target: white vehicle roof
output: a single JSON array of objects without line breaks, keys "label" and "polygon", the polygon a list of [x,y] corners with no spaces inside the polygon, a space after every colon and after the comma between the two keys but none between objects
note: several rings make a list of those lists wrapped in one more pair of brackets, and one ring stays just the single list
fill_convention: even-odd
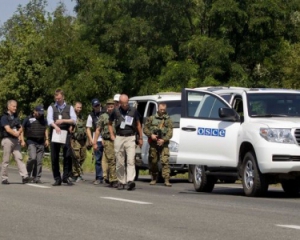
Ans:
[{"label": "white vehicle roof", "polygon": [[164,93],[158,93],[154,95],[138,96],[132,97],[128,100],[131,101],[145,101],[152,100],[157,102],[172,101],[181,100],[181,93],[177,92],[168,92]]}]

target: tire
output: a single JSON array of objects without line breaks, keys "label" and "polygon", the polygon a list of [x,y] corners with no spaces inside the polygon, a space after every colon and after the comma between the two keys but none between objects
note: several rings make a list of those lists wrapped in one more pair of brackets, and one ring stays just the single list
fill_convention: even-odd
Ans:
[{"label": "tire", "polygon": [[136,170],[136,174],[134,180],[137,181],[138,181],[139,177],[139,173],[140,171],[139,167],[136,166],[135,169]]},{"label": "tire", "polygon": [[200,192],[212,192],[213,189],[216,181],[214,177],[206,175],[204,166],[199,165],[195,165],[194,167],[193,165],[193,182],[195,190],[195,191]]},{"label": "tire", "polygon": [[287,195],[291,197],[295,197],[299,196],[300,190],[300,179],[288,179],[290,180],[285,180],[281,181],[281,184],[284,191]]},{"label": "tire", "polygon": [[244,192],[246,196],[253,197],[257,197],[265,195],[268,189],[269,184],[268,183],[266,178],[259,170],[257,165],[255,153],[251,151],[247,153],[246,154],[243,160],[242,176],[242,180]]}]

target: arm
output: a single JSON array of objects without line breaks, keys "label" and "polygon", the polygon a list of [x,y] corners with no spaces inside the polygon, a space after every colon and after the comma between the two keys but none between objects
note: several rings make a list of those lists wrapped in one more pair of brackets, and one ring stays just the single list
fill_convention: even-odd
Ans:
[{"label": "arm", "polygon": [[100,128],[98,125],[95,132],[93,143],[93,146],[94,150],[97,150],[98,146],[97,144],[97,140],[100,134]]},{"label": "arm", "polygon": [[[19,140],[22,147],[25,147],[26,144],[24,140],[24,133],[22,125],[20,129],[19,129],[20,133]],[[21,128],[23,130],[20,131]]]},{"label": "arm", "polygon": [[20,132],[19,131],[15,131],[12,129],[11,128],[9,125],[5,125],[4,127],[7,133],[8,133],[13,136],[18,138],[20,136]]},{"label": "arm", "polygon": [[45,147],[48,147],[49,145],[49,140],[48,136],[49,132],[48,133],[48,128],[46,128],[45,133]]},{"label": "arm", "polygon": [[53,109],[51,105],[50,105],[47,110],[47,119],[48,125],[55,129],[56,133],[59,134],[60,134],[61,130],[58,125],[55,124],[53,118]]},{"label": "arm", "polygon": [[173,134],[173,125],[171,119],[168,119],[167,122],[167,126],[168,130],[166,134],[163,138],[163,139],[165,142],[170,140],[172,138]]},{"label": "arm", "polygon": [[92,127],[92,119],[90,115],[89,115],[87,120],[86,127],[86,133],[89,141],[89,145],[93,145],[93,141],[91,129]]},{"label": "arm", "polygon": [[108,127],[109,131],[111,140],[114,141],[115,140],[115,136],[113,130],[112,122],[110,121],[109,120]]},{"label": "arm", "polygon": [[143,141],[143,134],[141,124],[139,120],[135,123],[137,123],[137,130],[139,134],[139,146],[142,147]]}]

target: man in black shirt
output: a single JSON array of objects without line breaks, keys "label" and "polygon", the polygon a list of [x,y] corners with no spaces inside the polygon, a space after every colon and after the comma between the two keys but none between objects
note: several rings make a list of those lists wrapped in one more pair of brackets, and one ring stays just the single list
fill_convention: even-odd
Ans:
[{"label": "man in black shirt", "polygon": [[[21,135],[23,130],[16,112],[17,110],[17,102],[14,100],[9,100],[7,103],[7,110],[1,118],[1,129],[3,137],[1,144],[3,148],[3,159],[1,169],[1,176],[2,184],[9,184],[8,177],[8,172],[7,170],[9,163],[10,156],[12,153],[17,164],[20,174],[22,178],[22,183],[28,183],[30,180],[24,162],[22,161],[21,146]],[[22,142],[22,146],[25,146],[25,143]]]},{"label": "man in black shirt", "polygon": [[[119,100],[120,108],[115,108],[109,118],[109,129],[111,140],[115,141],[114,142],[114,149],[116,160],[116,172],[119,183],[118,190],[124,189],[126,182],[128,182],[128,186],[127,190],[131,190],[135,188],[135,184],[134,180],[136,172],[135,171],[135,161],[136,133],[142,136],[142,130],[139,115],[136,109],[129,106],[128,102],[129,100],[127,95],[122,94]],[[141,136],[138,141],[139,146],[141,147],[143,143],[142,137]],[[112,125],[115,120],[116,134],[115,136]],[[127,160],[126,173],[125,172],[125,155],[127,156]]]},{"label": "man in black shirt", "polygon": [[33,177],[33,182],[38,183],[42,183],[40,179],[42,171],[42,162],[44,154],[44,147],[48,147],[49,145],[47,122],[44,116],[44,107],[40,105],[35,107],[33,114],[29,116],[24,120],[23,124],[28,150],[29,159],[28,159],[26,167],[27,167],[28,175]]}]

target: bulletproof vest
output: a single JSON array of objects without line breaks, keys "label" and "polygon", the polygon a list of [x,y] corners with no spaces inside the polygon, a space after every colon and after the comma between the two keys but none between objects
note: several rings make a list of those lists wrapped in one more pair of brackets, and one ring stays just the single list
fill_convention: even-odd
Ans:
[{"label": "bulletproof vest", "polygon": [[[71,107],[70,105],[66,105],[62,111],[59,111],[57,107],[53,104],[51,105],[53,109],[53,118],[54,122],[59,119],[58,115],[62,115],[62,119],[68,119],[72,118],[70,116],[70,107]],[[60,124],[60,129],[64,130],[68,130],[70,126],[70,124],[67,124],[63,123],[65,124]]]},{"label": "bulletproof vest", "polygon": [[[121,112],[120,108],[116,109],[115,108],[117,118],[115,123],[116,129],[117,134],[132,134],[136,133],[136,122],[135,117],[136,109],[130,107],[127,111],[126,115],[123,116],[121,113]],[[125,116],[129,116],[133,118],[133,121],[131,126],[127,125],[126,124],[124,129],[122,129],[120,127],[121,123],[124,121],[125,121]]]},{"label": "bulletproof vest", "polygon": [[[34,120],[35,118],[33,117],[31,118],[29,118],[29,126],[25,128],[25,136],[28,138],[43,139],[45,136],[45,131],[47,127],[47,125],[45,119],[38,119]],[[33,120],[32,122],[30,121]]]},{"label": "bulletproof vest", "polygon": [[79,141],[86,140],[87,137],[86,132],[86,122],[81,118],[77,117],[77,120],[74,133],[73,136],[73,138]]},{"label": "bulletproof vest", "polygon": [[[19,129],[21,126],[20,121],[16,114],[11,115],[10,116],[7,112],[3,114],[3,117],[6,117],[8,121],[9,125],[11,129],[15,129],[19,130]],[[16,137],[10,134],[5,130],[4,126],[1,126],[1,128],[2,134],[1,134],[3,138],[8,137],[16,138]]]},{"label": "bulletproof vest", "polygon": [[[161,117],[156,114],[156,115],[152,117],[152,120],[150,130],[152,133],[159,129],[162,131],[162,135],[165,136],[167,134],[168,130],[168,128],[166,126],[166,122],[170,117],[166,114],[165,114],[162,116]],[[163,124],[162,122],[163,120]]]},{"label": "bulletproof vest", "polygon": [[[108,113],[103,113],[105,114],[101,115],[100,121],[101,119],[101,125],[100,127],[101,131],[101,135],[105,140],[110,139],[110,134],[108,126],[109,120],[109,115]],[[115,132],[115,123],[114,122],[112,123],[114,134]]]},{"label": "bulletproof vest", "polygon": [[97,113],[96,114],[93,110],[90,114],[90,115],[92,119],[93,132],[94,131],[96,130],[98,120],[101,114],[103,114],[103,112],[101,111]]}]

